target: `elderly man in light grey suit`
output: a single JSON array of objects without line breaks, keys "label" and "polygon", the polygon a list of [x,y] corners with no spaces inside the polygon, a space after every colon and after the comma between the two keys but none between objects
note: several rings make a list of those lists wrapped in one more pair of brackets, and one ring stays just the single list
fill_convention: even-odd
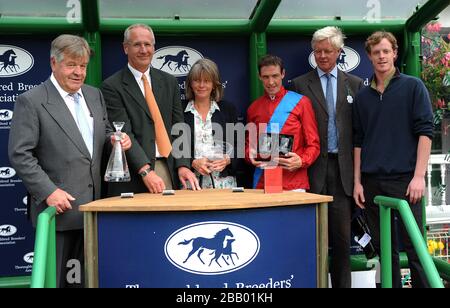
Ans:
[{"label": "elderly man in light grey suit", "polygon": [[[83,267],[83,216],[78,210],[79,205],[90,202],[100,197],[101,178],[101,161],[104,145],[114,141],[113,131],[109,124],[104,101],[101,92],[97,89],[83,84],[85,79],[90,53],[89,45],[83,38],[72,35],[61,35],[52,42],[50,56],[52,75],[47,81],[35,88],[19,96],[16,102],[9,140],[9,159],[28,190],[32,222],[35,227],[38,214],[49,206],[56,207],[57,281],[59,287],[74,287],[83,285],[82,277]],[[131,147],[131,140],[124,134],[121,142],[125,151]],[[75,266],[79,267],[79,275],[70,270]]]},{"label": "elderly man in light grey suit", "polygon": [[311,184],[311,192],[320,194],[333,195],[334,201],[329,206],[328,214],[329,224],[329,241],[331,249],[330,275],[333,287],[351,287],[350,248],[352,199],[353,189],[353,173],[352,104],[354,96],[363,85],[362,78],[343,72],[337,68],[337,61],[344,45],[344,37],[340,29],[336,27],[326,27],[315,31],[311,43],[318,68],[292,80],[291,90],[307,96],[311,99],[318,125],[321,148],[321,153],[313,165],[307,170]]}]

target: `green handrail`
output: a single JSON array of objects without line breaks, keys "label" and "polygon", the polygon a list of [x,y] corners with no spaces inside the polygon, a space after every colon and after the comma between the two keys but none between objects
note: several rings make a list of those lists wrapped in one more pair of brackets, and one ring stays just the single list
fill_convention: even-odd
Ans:
[{"label": "green handrail", "polygon": [[445,261],[436,257],[432,257],[434,263],[438,271],[443,279],[447,281],[450,281],[450,263],[448,263]]},{"label": "green handrail", "polygon": [[374,202],[380,206],[380,222],[381,254],[381,279],[383,289],[392,287],[392,270],[391,247],[391,208],[399,211],[412,243],[417,253],[431,287],[436,288],[442,288],[444,287],[431,257],[428,252],[425,242],[415,220],[407,201],[383,196],[376,196]]},{"label": "green handrail", "polygon": [[31,282],[31,288],[56,288],[56,262],[55,227],[55,219],[56,211],[55,207],[49,207],[39,215],[37,224],[36,233],[34,255]]}]

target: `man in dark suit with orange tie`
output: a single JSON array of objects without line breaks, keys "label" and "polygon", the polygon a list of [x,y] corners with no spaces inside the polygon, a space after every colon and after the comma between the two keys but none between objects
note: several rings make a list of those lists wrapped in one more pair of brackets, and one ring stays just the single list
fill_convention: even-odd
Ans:
[{"label": "man in dark suit with orange tie", "polygon": [[311,192],[333,196],[334,200],[329,206],[328,210],[329,232],[329,242],[331,249],[330,275],[333,287],[351,287],[350,247],[351,231],[351,221],[353,186],[353,173],[352,110],[353,97],[363,85],[362,79],[339,70],[337,66],[337,61],[344,45],[344,37],[340,29],[335,27],[326,27],[316,31],[313,35],[312,46],[317,65],[316,69],[296,78],[292,82],[291,89],[310,98],[315,112],[320,137],[321,153],[313,165],[307,170],[311,184]]},{"label": "man in dark suit with orange tie", "polygon": [[155,39],[152,29],[144,24],[135,24],[128,27],[124,33],[123,49],[128,58],[128,65],[104,81],[101,87],[106,102],[109,121],[125,121],[124,131],[130,136],[134,146],[127,154],[131,178],[130,182],[108,184],[108,195],[118,195],[123,192],[143,192],[160,193],[165,189],[178,188],[178,178],[185,188],[188,181],[193,189],[200,189],[199,185],[194,173],[189,168],[190,162],[189,158],[175,159],[171,154],[171,144],[178,136],[170,133],[173,125],[184,122],[178,83],[174,77],[151,66],[152,58],[155,52]]}]

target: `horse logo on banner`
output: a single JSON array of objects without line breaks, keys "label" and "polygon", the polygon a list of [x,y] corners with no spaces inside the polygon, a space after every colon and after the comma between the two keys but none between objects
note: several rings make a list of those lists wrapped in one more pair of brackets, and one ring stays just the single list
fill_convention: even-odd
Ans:
[{"label": "horse logo on banner", "polygon": [[169,47],[164,47],[156,51],[152,61],[152,65],[156,68],[160,69],[172,75],[177,77],[186,76],[190,69],[192,65],[198,60],[203,58],[202,54],[196,50],[185,46],[167,46]]},{"label": "horse logo on banner", "polygon": [[258,254],[260,245],[258,236],[251,230],[244,226],[227,222],[205,222],[186,226],[176,231],[170,236],[166,242],[165,248],[166,256],[172,264],[181,269],[193,273],[206,275],[221,274],[231,272],[242,268],[252,262]]},{"label": "horse logo on banner", "polygon": [[16,53],[11,49],[10,49],[6,51],[1,55],[0,56],[0,63],[3,65],[0,65],[0,72],[4,69],[7,73],[9,68],[11,73],[12,71],[17,72],[17,69],[20,69],[19,65],[14,62],[17,57]]},{"label": "horse logo on banner", "polygon": [[16,46],[6,45],[0,45],[0,77],[11,77],[20,75],[25,73],[33,67],[34,63],[34,59],[32,55],[26,50]]},{"label": "horse logo on banner", "polygon": [[25,254],[23,258],[23,259],[26,263],[33,264],[34,256],[34,252],[30,252],[26,254]]},{"label": "horse logo on banner", "polygon": [[[159,69],[163,69],[163,67],[167,64],[170,70],[174,71],[175,72],[187,72],[190,70],[191,66],[188,62],[189,56],[186,50],[183,49],[175,55],[166,55],[158,57],[157,59],[164,59],[164,63],[162,65]],[[175,67],[171,67],[171,64],[177,64],[173,66]]]},{"label": "horse logo on banner", "polygon": [[15,226],[11,225],[1,225],[0,228],[0,236],[2,236],[6,237],[14,235],[17,231],[17,228]]},{"label": "horse logo on banner", "polygon": [[11,120],[13,115],[13,111],[6,109],[0,109],[0,121],[9,121]]},{"label": "horse logo on banner", "polygon": [[[336,62],[336,63],[338,67],[341,71],[348,72],[352,71],[358,67],[360,63],[360,56],[357,51],[349,47],[345,46],[342,50],[340,55]],[[311,66],[311,67],[316,68],[317,64],[314,57],[314,53],[312,51],[309,57],[309,62]]]},{"label": "horse logo on banner", "polygon": [[0,167],[0,179],[6,179],[14,177],[16,174],[15,170],[13,168],[7,167]]}]

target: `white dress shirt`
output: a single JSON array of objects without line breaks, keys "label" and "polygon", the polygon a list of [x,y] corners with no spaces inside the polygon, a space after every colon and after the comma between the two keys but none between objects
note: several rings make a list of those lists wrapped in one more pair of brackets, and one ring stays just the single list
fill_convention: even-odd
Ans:
[{"label": "white dress shirt", "polygon": [[[75,104],[73,97],[67,92],[60,86],[53,74],[52,74],[50,78],[51,81],[63,99],[71,114],[74,120],[78,127],[78,125],[75,108],[74,104]],[[90,111],[88,107],[81,89],[80,88],[77,92],[80,96],[79,102],[81,106],[88,123],[90,132],[93,136],[93,129],[94,121]]]}]

